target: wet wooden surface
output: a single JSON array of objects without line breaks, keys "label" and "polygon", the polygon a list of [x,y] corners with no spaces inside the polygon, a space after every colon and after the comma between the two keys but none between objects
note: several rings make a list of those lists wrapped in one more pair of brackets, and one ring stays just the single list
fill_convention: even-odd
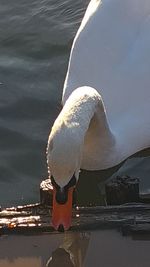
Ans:
[{"label": "wet wooden surface", "polygon": [[105,184],[106,200],[107,204],[110,205],[118,205],[123,204],[127,202],[130,203],[134,202],[138,202],[140,201],[139,190],[139,182],[140,182],[138,178],[134,178],[129,176],[117,176],[107,183]]},{"label": "wet wooden surface", "polygon": [[[130,190],[132,186],[128,186],[128,184],[134,185],[130,191],[136,191],[137,198],[139,202],[119,205],[112,205],[112,203],[108,206],[80,207],[73,208],[72,221],[72,225],[69,231],[87,231],[105,229],[110,229],[115,228],[120,230],[123,235],[137,234],[141,235],[146,233],[150,235],[150,195],[142,194],[144,195],[139,195],[138,181],[135,179],[129,177],[124,179],[119,177],[109,184],[108,185],[109,191],[113,192],[112,196],[116,196],[116,192],[123,192],[121,195],[121,202],[122,200],[122,196],[127,196],[127,186]],[[0,235],[19,234],[28,235],[30,234],[57,233],[54,229],[51,224],[51,215],[52,207],[47,204],[52,205],[52,192],[53,188],[49,179],[45,179],[47,180],[43,180],[40,186],[40,203],[31,204],[22,206],[12,207],[4,209],[0,208]]]},{"label": "wet wooden surface", "polygon": [[[75,209],[73,209],[73,214],[72,225],[69,231],[88,231],[102,229],[110,229],[115,228],[120,230],[123,235],[138,234],[150,234],[150,204],[135,203],[117,206],[109,206],[87,207],[78,207]],[[8,208],[0,211],[0,235],[19,234],[27,235],[29,234],[56,233],[51,224],[51,207],[45,206],[39,203],[35,204]]]}]

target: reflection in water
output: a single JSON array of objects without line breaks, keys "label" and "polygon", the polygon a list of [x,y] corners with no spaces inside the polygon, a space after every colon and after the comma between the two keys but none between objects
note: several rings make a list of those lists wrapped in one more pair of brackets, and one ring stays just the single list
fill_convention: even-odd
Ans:
[{"label": "reflection in water", "polygon": [[68,233],[60,234],[37,235],[33,236],[4,236],[0,237],[0,267],[27,267],[25,266],[32,267],[51,267],[49,266],[58,267],[79,267],[83,266],[83,262],[84,262],[87,255],[87,251],[89,246],[90,240],[92,233],[66,232]]},{"label": "reflection in water", "polygon": [[52,251],[52,256],[48,261],[46,265],[46,267],[55,267],[59,266],[60,262],[61,264],[61,266],[68,267],[73,267],[75,266],[72,261],[70,257],[70,255],[66,250],[62,248],[60,248],[56,249],[53,253]]},{"label": "reflection in water", "polygon": [[0,237],[0,267],[66,267],[92,267],[90,266],[99,267],[149,267],[150,257],[149,249],[150,245],[150,240],[134,240],[130,237],[123,237],[119,232],[112,230],[106,230],[104,231],[96,231],[81,233],[74,233],[70,232],[63,234],[54,234],[34,236],[18,236]]},{"label": "reflection in water", "polygon": [[52,252],[52,255],[47,262],[46,267],[59,267],[61,262],[61,267],[82,267],[86,254],[87,249],[89,244],[90,237],[90,233],[86,233],[68,233],[64,234],[64,239],[62,244],[56,250]]},{"label": "reflection in water", "polygon": [[54,234],[50,235],[45,235],[25,236],[21,235],[1,236],[0,239],[0,267],[45,267],[47,259],[48,259],[49,255],[52,255],[52,252],[58,248],[61,243],[62,245],[64,235],[60,234]]},{"label": "reflection in water", "polygon": [[37,257],[32,257],[34,258],[18,258],[12,261],[6,260],[8,259],[4,260],[0,260],[0,267],[28,267],[32,266],[37,267],[41,267],[41,259]]}]

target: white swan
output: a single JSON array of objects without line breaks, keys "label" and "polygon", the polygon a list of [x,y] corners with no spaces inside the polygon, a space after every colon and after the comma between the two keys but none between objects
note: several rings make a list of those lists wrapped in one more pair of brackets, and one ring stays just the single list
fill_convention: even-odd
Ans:
[{"label": "white swan", "polygon": [[64,106],[60,114],[53,125],[48,141],[47,158],[49,170],[55,190],[53,208],[53,225],[57,230],[61,224],[67,230],[70,225],[71,204],[68,204],[67,198],[72,201],[70,192],[78,179],[80,168],[91,170],[105,169],[113,166],[119,163],[129,156],[138,151],[150,146],[150,34],[150,4],[149,0],[128,0],[124,1],[116,0],[92,0],[88,7],[80,27],[74,40],[70,57],[69,65],[64,86],[62,102]]}]

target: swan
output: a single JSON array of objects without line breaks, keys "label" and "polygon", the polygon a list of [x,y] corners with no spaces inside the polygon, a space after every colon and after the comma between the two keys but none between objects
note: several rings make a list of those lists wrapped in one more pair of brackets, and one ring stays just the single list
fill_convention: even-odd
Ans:
[{"label": "swan", "polygon": [[56,230],[69,229],[71,222],[72,198],[73,191],[79,178],[80,169],[93,170],[100,170],[109,168],[118,164],[131,155],[150,146],[150,47],[150,4],[149,0],[128,0],[124,1],[116,0],[92,0],[89,4],[84,17],[72,45],[67,73],[64,84],[62,99],[63,108],[53,125],[48,139],[47,154],[47,160],[49,173],[53,187],[53,201],[52,224]]}]

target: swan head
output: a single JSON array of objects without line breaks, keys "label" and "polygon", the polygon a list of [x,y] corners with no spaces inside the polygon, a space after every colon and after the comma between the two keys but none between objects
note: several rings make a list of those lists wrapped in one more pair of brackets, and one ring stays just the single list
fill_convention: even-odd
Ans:
[{"label": "swan head", "polygon": [[72,209],[73,192],[79,177],[81,157],[81,148],[82,146],[81,141],[74,133],[73,128],[69,123],[69,127],[64,120],[64,113],[63,116],[63,122],[61,119],[62,115],[61,112],[59,116],[56,120],[53,126],[49,137],[47,151],[47,159],[49,175],[53,186],[53,204],[52,219],[52,223],[55,229],[58,230],[62,228],[65,230],[69,229],[70,225],[71,225]]}]

